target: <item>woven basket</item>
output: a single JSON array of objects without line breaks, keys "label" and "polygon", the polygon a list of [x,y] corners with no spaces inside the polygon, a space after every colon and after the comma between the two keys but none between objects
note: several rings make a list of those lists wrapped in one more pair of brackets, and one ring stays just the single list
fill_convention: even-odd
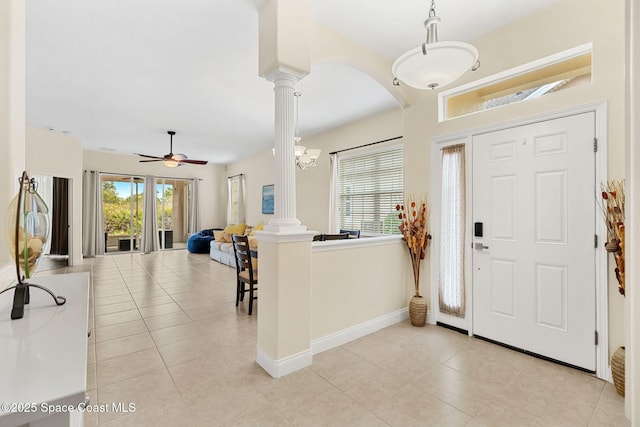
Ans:
[{"label": "woven basket", "polygon": [[426,322],[427,312],[427,304],[426,299],[421,296],[413,296],[410,301],[409,306],[409,317],[412,325],[420,327],[425,326]]},{"label": "woven basket", "polygon": [[623,397],[625,396],[625,347],[621,346],[613,353],[610,364],[611,364],[611,368],[614,385],[619,395]]}]

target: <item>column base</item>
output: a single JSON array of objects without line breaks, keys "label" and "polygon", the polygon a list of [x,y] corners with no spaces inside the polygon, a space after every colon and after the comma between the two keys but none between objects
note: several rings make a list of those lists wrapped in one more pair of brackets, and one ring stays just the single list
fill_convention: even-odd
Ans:
[{"label": "column base", "polygon": [[276,233],[287,233],[285,234],[306,232],[308,227],[301,225],[300,221],[294,218],[295,219],[275,219],[270,221],[269,224],[264,226],[264,231]]}]

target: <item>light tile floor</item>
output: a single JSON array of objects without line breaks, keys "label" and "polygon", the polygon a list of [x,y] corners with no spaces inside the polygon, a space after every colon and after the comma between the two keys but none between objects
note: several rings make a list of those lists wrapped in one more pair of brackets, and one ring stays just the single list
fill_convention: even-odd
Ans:
[{"label": "light tile floor", "polygon": [[47,274],[81,271],[92,271],[91,320],[93,330],[88,349],[88,389],[93,403],[135,405],[135,412],[85,414],[87,426],[320,426],[629,426],[623,414],[623,399],[617,395],[613,386],[589,375],[434,326],[416,328],[402,322],[345,345],[314,356],[313,365],[275,381],[256,364],[256,315],[247,316],[245,303],[235,308],[235,271],[208,258],[183,251],[170,251],[147,255],[131,254],[106,256],[88,260],[82,266],[45,270]]}]

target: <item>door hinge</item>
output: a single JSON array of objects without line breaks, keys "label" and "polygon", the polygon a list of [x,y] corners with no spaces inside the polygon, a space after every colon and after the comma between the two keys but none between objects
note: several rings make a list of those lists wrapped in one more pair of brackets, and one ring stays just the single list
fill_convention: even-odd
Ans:
[{"label": "door hinge", "polygon": [[593,331],[595,332],[595,345],[598,345],[598,333],[597,331]]},{"label": "door hinge", "polygon": [[598,235],[596,234],[594,234],[594,248],[598,248]]},{"label": "door hinge", "polygon": [[593,146],[594,152],[597,152],[598,150],[598,141],[596,137],[594,137],[593,140]]}]

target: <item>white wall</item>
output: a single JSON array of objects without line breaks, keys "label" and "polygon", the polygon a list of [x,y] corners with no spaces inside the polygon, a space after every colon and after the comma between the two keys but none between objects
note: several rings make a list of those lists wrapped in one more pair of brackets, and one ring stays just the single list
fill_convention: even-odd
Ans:
[{"label": "white wall", "polygon": [[188,165],[176,168],[165,167],[162,162],[148,163],[139,163],[139,156],[109,153],[96,151],[83,151],[83,169],[116,174],[135,174],[139,176],[152,175],[159,177],[182,178],[190,179],[195,178],[201,179],[200,186],[200,205],[201,225],[202,229],[225,226],[226,221],[226,184],[224,172],[224,166],[212,164],[204,165]]},{"label": "white wall", "polygon": [[[0,2],[0,156],[3,160],[3,165],[0,169],[0,224],[4,227],[6,216],[6,207],[17,193],[18,187],[18,179],[25,167],[25,2],[21,0],[6,0]],[[0,248],[0,288],[15,279],[15,268],[5,243],[1,243]]]},{"label": "white wall", "polygon": [[70,198],[72,208],[69,213],[69,223],[71,227],[69,231],[69,245],[70,265],[78,265],[82,260],[82,154],[81,141],[75,136],[45,129],[27,127],[26,134],[26,167],[30,176],[37,175],[51,176],[69,179],[71,187]]},{"label": "white wall", "polygon": [[[297,217],[308,229],[323,232],[328,232],[329,189],[328,184],[331,171],[329,157],[330,152],[396,137],[402,135],[402,111],[398,108],[333,130],[322,134],[303,138],[302,144],[309,148],[317,148],[323,150],[316,166],[305,171],[296,168],[296,179]],[[271,150],[240,161],[227,166],[227,176],[241,173],[245,174],[247,223],[254,225],[262,221],[266,223],[274,216],[261,214],[261,186],[274,183],[274,160]]]},{"label": "white wall", "polygon": [[311,339],[317,340],[406,308],[413,291],[413,283],[410,263],[405,243],[399,238],[374,243],[378,238],[364,238],[357,241],[314,242],[312,250]]},{"label": "white wall", "polygon": [[[246,223],[255,226],[262,222],[266,224],[273,218],[273,214],[261,214],[262,208],[261,202],[262,194],[262,186],[274,184],[274,157],[270,150],[240,161],[227,166],[225,177],[244,173],[245,188]],[[225,196],[226,198],[226,178],[225,180]]]},{"label": "white wall", "polygon": [[297,186],[296,190],[298,219],[310,229],[325,233],[328,232],[329,204],[329,183],[331,171],[329,153],[366,144],[397,137],[403,135],[402,109],[396,108],[335,129],[328,132],[303,139],[303,144],[308,148],[318,148],[322,150],[317,166],[304,171],[298,169],[296,174]]}]

